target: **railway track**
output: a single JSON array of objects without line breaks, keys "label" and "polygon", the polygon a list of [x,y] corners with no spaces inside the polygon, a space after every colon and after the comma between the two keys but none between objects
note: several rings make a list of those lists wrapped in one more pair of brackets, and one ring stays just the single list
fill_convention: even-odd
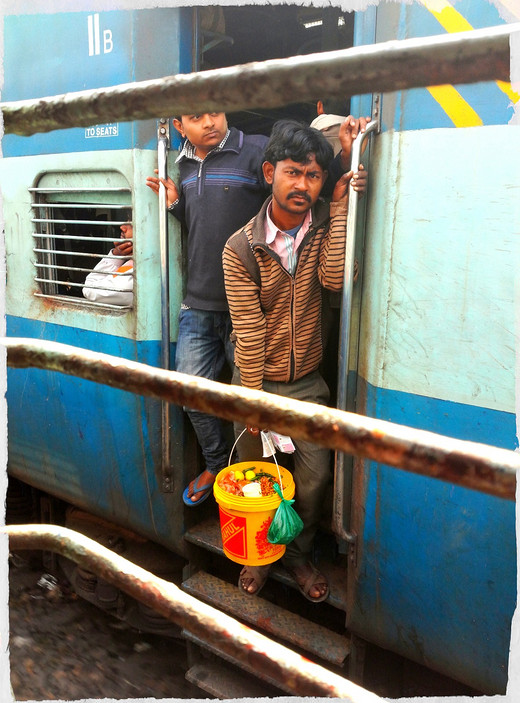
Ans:
[{"label": "railway track", "polygon": [[10,674],[12,690],[16,700],[66,700],[112,698],[116,699],[167,698],[208,698],[208,694],[186,681],[187,657],[185,642],[180,639],[144,633],[116,619],[73,593],[66,579],[48,573],[37,556],[27,552],[18,552],[10,554],[9,565]]}]

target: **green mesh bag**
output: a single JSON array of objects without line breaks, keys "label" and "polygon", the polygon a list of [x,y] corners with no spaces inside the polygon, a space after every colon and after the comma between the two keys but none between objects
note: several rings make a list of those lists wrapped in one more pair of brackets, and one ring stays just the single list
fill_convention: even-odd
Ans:
[{"label": "green mesh bag", "polygon": [[274,544],[287,544],[300,534],[303,528],[303,523],[300,517],[292,506],[295,500],[288,500],[283,497],[282,492],[278,483],[274,483],[273,488],[280,497],[282,502],[276,511],[267,534],[267,542]]}]

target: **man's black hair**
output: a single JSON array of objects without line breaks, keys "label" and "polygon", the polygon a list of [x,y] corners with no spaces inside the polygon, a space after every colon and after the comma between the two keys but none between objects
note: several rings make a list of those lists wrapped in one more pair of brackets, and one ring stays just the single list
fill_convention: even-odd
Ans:
[{"label": "man's black hair", "polygon": [[334,114],[341,115],[346,117],[349,113],[350,108],[348,99],[342,98],[326,98],[321,100],[325,114]]},{"label": "man's black hair", "polygon": [[270,138],[265,150],[264,159],[274,166],[280,161],[290,159],[298,163],[308,163],[311,154],[314,154],[316,161],[323,170],[327,170],[330,163],[334,156],[333,149],[321,132],[302,123],[291,120],[282,120],[274,123]]}]

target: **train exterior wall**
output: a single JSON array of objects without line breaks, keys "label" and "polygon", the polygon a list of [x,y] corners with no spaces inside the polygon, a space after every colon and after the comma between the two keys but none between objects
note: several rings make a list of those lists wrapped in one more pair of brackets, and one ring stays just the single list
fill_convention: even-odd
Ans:
[{"label": "train exterior wall", "polygon": [[[6,293],[7,335],[47,339],[159,366],[161,362],[161,299],[157,197],[145,186],[145,179],[156,167],[156,122],[152,121],[58,131],[26,138],[8,135],[4,138],[1,168],[8,275]],[[172,407],[171,437],[174,491],[164,494],[161,483],[161,410],[158,402],[67,376],[30,369],[8,371],[9,470],[15,476],[64,499],[138,531],[182,553],[183,515],[176,508],[187,476],[182,409]],[[9,66],[3,98],[7,100],[30,98],[147,79],[188,70],[191,64],[191,11],[167,10],[10,16],[5,19],[5,64]],[[136,279],[133,309],[125,311],[102,310],[74,300],[59,302],[34,296],[39,286],[34,280],[31,198],[28,188],[36,185],[43,176],[58,181],[73,177],[79,187],[95,181],[104,185],[128,185],[133,209]],[[179,228],[170,220],[171,355],[174,359],[177,318],[183,287]],[[169,167],[173,175],[176,152],[172,150]],[[33,70],[38,64],[46,70]]]},{"label": "train exterior wall", "polygon": [[[365,248],[356,295],[360,298],[357,410],[363,414],[515,450],[514,272],[519,253],[518,128],[507,126],[512,115],[510,87],[486,84],[439,92],[422,89],[383,96],[382,131],[370,149],[370,184],[366,204]],[[152,121],[62,131],[25,138],[6,135],[0,164],[7,259],[7,334],[48,339],[160,366],[161,360],[158,201],[143,183],[156,166],[156,124]],[[357,561],[349,573],[347,626],[360,636],[486,692],[505,690],[511,619],[516,600],[516,554],[513,504],[371,462],[357,461],[354,467],[352,531],[358,536]],[[8,374],[9,471],[23,480],[115,522],[131,527],[182,554],[184,525],[181,497],[193,458],[186,447],[182,409],[172,407],[173,493],[164,493],[161,484],[161,428],[159,403],[71,377],[35,370],[12,370]],[[72,13],[7,17],[4,25],[6,78],[3,100],[17,100],[141,80],[191,70],[191,10],[155,9],[126,12]],[[30,191],[44,174],[65,178],[73,174],[87,183],[95,174],[130,186],[133,212],[136,273],[134,307],[127,311],[103,311],[84,305],[35,297]],[[458,2],[456,14],[435,14],[427,4],[382,3],[357,15],[357,44],[438,33],[458,25],[487,26],[505,21],[490,2]],[[177,313],[182,296],[182,254],[178,229],[170,219],[170,278],[171,352],[174,359]],[[352,101],[353,114],[369,114],[370,97]],[[170,154],[169,173],[175,174],[175,150]],[[52,72],[33,70],[52,62]]]},{"label": "train exterior wall", "polygon": [[[513,113],[510,95],[498,84],[455,87],[459,97],[421,89],[383,96],[383,132],[372,147],[370,192],[367,210],[359,354],[358,410],[368,415],[456,437],[516,450],[514,302],[515,276],[519,254],[520,191],[518,180],[519,128],[508,125]],[[487,693],[506,690],[511,620],[516,602],[515,504],[430,479],[406,474],[374,462],[357,462],[354,472],[353,530],[359,537],[357,565],[350,575],[348,626],[365,637]],[[423,6],[378,7],[376,34],[378,40],[441,33],[440,21]],[[475,27],[501,23],[496,9],[486,3],[459,3],[455,9]],[[464,118],[453,113],[454,100],[464,102]]]}]

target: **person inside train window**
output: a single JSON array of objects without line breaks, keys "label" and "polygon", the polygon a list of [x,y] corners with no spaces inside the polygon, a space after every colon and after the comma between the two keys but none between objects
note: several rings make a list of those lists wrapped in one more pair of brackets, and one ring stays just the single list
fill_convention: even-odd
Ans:
[{"label": "person inside train window", "polygon": [[[320,197],[332,156],[332,148],[320,131],[293,121],[275,123],[265,154],[264,176],[273,189],[257,216],[228,239],[223,252],[224,279],[236,344],[233,384],[324,405],[329,401],[329,390],[318,369],[322,354],[320,318],[321,288],[341,290],[343,277],[349,181],[364,182],[367,172],[346,173],[336,183],[330,204]],[[310,555],[330,474],[330,453],[328,449],[295,439],[294,476],[296,487],[296,509],[304,523],[303,532],[287,546],[283,563],[295,580],[304,596],[312,602],[320,602],[328,598],[329,588],[326,579],[312,564]],[[267,579],[269,566],[245,566],[240,573],[239,587],[248,594],[258,593]],[[238,444],[239,461],[254,461],[262,458],[262,446],[258,429],[250,426]],[[236,422],[236,436],[244,429]]]},{"label": "person inside train window", "polygon": [[[226,115],[222,112],[184,115],[174,118],[173,123],[185,141],[177,160],[179,167],[179,188],[171,178],[148,177],[146,183],[157,195],[161,181],[166,189],[166,204],[169,211],[186,226],[188,247],[187,293],[180,310],[176,360],[176,369],[180,372],[217,380],[226,362],[232,367],[234,350],[230,341],[231,325],[225,291],[221,258],[224,245],[228,237],[257,213],[269,192],[262,170],[264,152],[268,139],[262,135],[246,135],[235,127],[228,128]],[[216,417],[187,409],[203,454],[206,468],[184,489],[183,502],[190,507],[199,504],[210,495],[216,474],[229,463],[229,449],[221,421]],[[343,161],[350,163],[351,142],[361,127],[358,119],[343,128],[344,149],[330,168],[334,182],[344,173]]]},{"label": "person inside train window", "polygon": [[131,222],[126,222],[120,226],[122,241],[114,241],[114,248],[110,251],[108,256],[100,260],[91,273],[87,275],[84,286],[82,290],[84,297],[93,302],[127,306],[131,306],[133,302],[133,244],[132,240],[133,230]]}]

